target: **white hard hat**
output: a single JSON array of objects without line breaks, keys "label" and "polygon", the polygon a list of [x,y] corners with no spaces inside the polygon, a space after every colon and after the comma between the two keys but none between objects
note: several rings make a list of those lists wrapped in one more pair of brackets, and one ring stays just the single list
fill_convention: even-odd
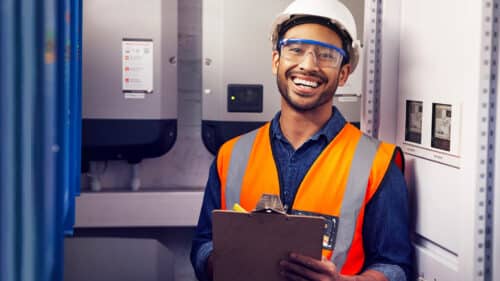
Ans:
[{"label": "white hard hat", "polygon": [[345,51],[349,51],[349,61],[351,65],[351,74],[355,69],[359,60],[360,44],[357,35],[355,21],[353,15],[344,4],[337,0],[295,0],[281,13],[276,18],[272,26],[272,31],[271,38],[273,46],[275,47],[279,36],[279,32],[283,24],[293,17],[312,16],[327,18],[342,31],[351,37],[352,41],[352,47]]}]

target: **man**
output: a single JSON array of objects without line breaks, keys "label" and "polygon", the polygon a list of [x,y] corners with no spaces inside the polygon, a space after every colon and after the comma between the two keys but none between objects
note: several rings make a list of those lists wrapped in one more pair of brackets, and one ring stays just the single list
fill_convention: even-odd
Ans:
[{"label": "man", "polygon": [[348,124],[332,103],[333,96],[338,86],[343,86],[357,64],[359,46],[352,43],[356,36],[354,20],[347,8],[336,0],[295,0],[276,20],[273,35],[272,69],[277,78],[278,88],[281,94],[281,108],[272,121],[259,129],[229,141],[222,146],[210,170],[202,208],[191,254],[191,259],[199,280],[212,280],[212,234],[211,211],[215,209],[231,209],[234,203],[238,203],[248,210],[253,210],[262,193],[279,194],[287,212],[292,214],[303,213],[322,216],[335,223],[326,229],[322,261],[296,253],[291,253],[288,259],[280,262],[280,271],[287,280],[410,280],[412,267],[411,259],[412,249],[409,237],[407,195],[406,186],[401,171],[393,161],[398,151],[394,145],[380,142],[364,135],[352,125]]}]

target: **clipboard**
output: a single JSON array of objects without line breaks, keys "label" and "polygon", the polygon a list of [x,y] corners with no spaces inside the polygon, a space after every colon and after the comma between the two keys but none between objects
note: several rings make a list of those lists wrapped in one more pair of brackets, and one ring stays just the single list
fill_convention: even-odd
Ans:
[{"label": "clipboard", "polygon": [[274,212],[260,212],[246,213],[224,210],[214,210],[212,214],[213,230],[213,242],[214,246],[213,259],[214,281],[253,281],[257,280],[276,281],[286,280],[280,274],[279,262],[288,257],[289,252],[295,252],[316,258],[321,260],[322,245],[325,223],[324,218],[300,215],[290,215]]}]

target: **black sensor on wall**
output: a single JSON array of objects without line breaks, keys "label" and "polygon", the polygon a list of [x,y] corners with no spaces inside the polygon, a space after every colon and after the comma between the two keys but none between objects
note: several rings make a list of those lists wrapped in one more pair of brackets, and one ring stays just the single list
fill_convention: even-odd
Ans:
[{"label": "black sensor on wall", "polygon": [[227,89],[227,112],[238,112],[259,113],[263,112],[263,85],[257,84],[228,84]]}]

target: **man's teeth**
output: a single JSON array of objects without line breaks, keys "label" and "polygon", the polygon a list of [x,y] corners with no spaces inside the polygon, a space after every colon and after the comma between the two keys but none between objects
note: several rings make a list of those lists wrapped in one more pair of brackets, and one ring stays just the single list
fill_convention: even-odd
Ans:
[{"label": "man's teeth", "polygon": [[310,87],[315,88],[318,86],[318,83],[313,81],[304,80],[299,78],[294,78],[293,81],[296,84],[302,85]]}]

